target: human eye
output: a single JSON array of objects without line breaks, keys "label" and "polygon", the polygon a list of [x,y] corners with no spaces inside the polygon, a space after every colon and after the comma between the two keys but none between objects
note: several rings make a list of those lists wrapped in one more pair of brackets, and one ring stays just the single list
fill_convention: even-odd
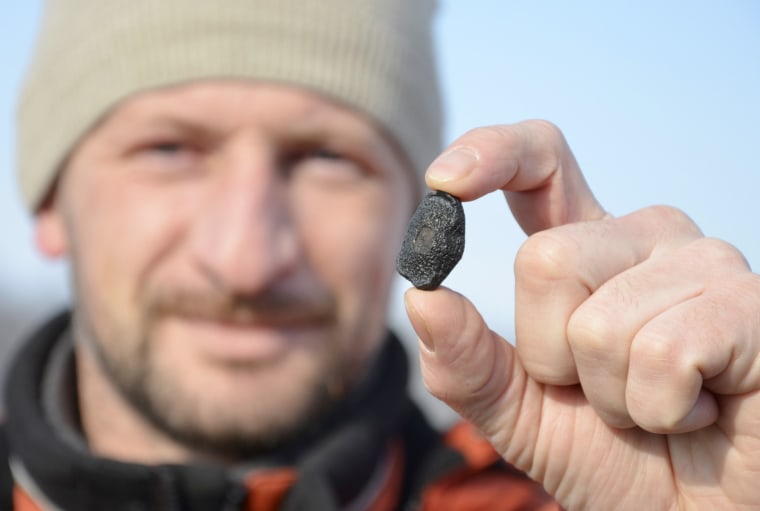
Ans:
[{"label": "human eye", "polygon": [[339,160],[345,158],[336,151],[326,148],[317,148],[307,153],[310,157],[327,160]]},{"label": "human eye", "polygon": [[177,155],[183,151],[189,150],[187,146],[181,142],[173,141],[163,141],[159,142],[155,142],[149,145],[146,149],[159,155],[169,156]]},{"label": "human eye", "polygon": [[133,153],[133,159],[140,169],[146,172],[162,175],[184,175],[192,172],[200,167],[202,152],[201,148],[191,140],[180,137],[147,137],[137,144]]},{"label": "human eye", "polygon": [[367,171],[359,161],[346,153],[327,147],[315,147],[300,151],[293,157],[289,158],[287,173],[293,179],[308,180],[326,184],[348,184],[358,182],[368,177]]},{"label": "human eye", "polygon": [[154,137],[145,139],[140,145],[139,151],[147,156],[167,158],[188,157],[193,155],[199,152],[199,146],[194,141],[179,137]]}]

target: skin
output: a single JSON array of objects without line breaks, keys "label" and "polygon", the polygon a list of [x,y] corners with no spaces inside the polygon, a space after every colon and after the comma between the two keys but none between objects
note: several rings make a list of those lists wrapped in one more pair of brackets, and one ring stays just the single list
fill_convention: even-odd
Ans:
[{"label": "skin", "polygon": [[412,289],[405,295],[408,314],[419,335],[423,378],[431,391],[475,424],[505,458],[540,482],[567,510],[760,510],[757,482],[760,472],[760,277],[751,272],[743,256],[727,243],[705,237],[685,214],[669,207],[650,207],[616,219],[607,214],[591,193],[560,131],[546,122],[534,121],[516,125],[479,128],[461,137],[427,170],[427,184],[468,200],[502,189],[513,213],[529,237],[516,257],[516,348],[489,329],[468,299],[444,287],[430,293]]},{"label": "skin", "polygon": [[293,88],[249,82],[209,81],[142,93],[118,105],[75,147],[53,197],[37,216],[37,244],[46,255],[70,257],[75,298],[74,329],[82,421],[90,446],[98,454],[136,462],[181,462],[199,458],[224,462],[271,451],[311,426],[354,386],[385,336],[386,303],[397,251],[419,187],[395,146],[364,116],[317,95]]}]

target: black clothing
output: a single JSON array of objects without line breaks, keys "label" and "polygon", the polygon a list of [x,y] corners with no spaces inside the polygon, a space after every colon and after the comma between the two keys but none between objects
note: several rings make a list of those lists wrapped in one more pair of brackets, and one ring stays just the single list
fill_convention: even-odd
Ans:
[{"label": "black clothing", "polygon": [[[92,510],[130,511],[156,509],[177,511],[240,510],[250,494],[239,471],[209,464],[149,466],[106,459],[92,454],[74,424],[67,424],[46,406],[46,384],[56,352],[68,336],[70,315],[64,312],[48,322],[24,345],[11,368],[6,386],[6,421],[0,430],[0,456],[11,460],[16,483],[24,487],[26,478],[50,501],[62,509],[83,511]],[[363,383],[318,427],[306,434],[292,460],[298,475],[296,482],[288,491],[279,510],[338,510],[356,499],[368,483],[393,442],[401,445],[403,452],[403,481],[398,509],[409,509],[425,485],[453,468],[465,465],[463,455],[442,443],[441,435],[431,427],[406,392],[408,364],[403,346],[391,333]],[[69,385],[69,416],[76,416],[76,378],[73,361],[73,349],[69,348],[65,364],[54,394]],[[13,479],[6,465],[0,472],[0,507],[11,510],[11,490]]]}]

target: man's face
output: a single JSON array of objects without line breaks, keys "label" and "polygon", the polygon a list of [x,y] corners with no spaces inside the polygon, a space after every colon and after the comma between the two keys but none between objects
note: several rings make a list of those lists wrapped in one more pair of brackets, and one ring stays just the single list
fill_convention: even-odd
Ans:
[{"label": "man's face", "polygon": [[139,95],[118,106],[76,148],[60,181],[52,206],[41,213],[42,236],[55,241],[71,258],[75,298],[75,334],[79,349],[91,354],[134,409],[174,437],[216,451],[272,447],[320,415],[355,382],[384,335],[386,302],[397,252],[415,195],[413,177],[389,142],[361,115],[305,91],[271,85],[222,81],[198,83]]}]

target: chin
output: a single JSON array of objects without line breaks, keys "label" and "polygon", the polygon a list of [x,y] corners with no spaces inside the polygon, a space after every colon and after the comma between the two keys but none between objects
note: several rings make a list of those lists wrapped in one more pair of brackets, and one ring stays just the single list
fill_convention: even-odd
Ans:
[{"label": "chin", "polygon": [[199,363],[184,365],[174,357],[161,363],[155,359],[151,365],[154,369],[147,371],[139,388],[130,390],[132,401],[146,418],[161,430],[190,447],[228,457],[234,452],[246,456],[275,449],[301,434],[303,430],[316,422],[343,397],[344,384],[334,376],[346,374],[328,358],[316,358],[311,352],[282,358],[277,363],[262,365]]}]

